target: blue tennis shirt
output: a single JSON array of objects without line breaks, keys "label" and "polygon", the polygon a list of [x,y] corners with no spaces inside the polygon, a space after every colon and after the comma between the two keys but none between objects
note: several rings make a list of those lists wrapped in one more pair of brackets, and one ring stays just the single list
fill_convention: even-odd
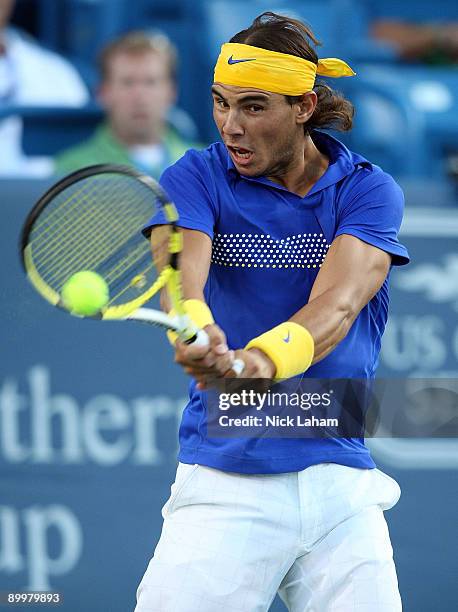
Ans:
[{"label": "blue tennis shirt", "polygon": [[[341,234],[350,234],[391,254],[393,266],[409,263],[408,253],[397,237],[402,218],[404,201],[402,192],[391,176],[359,155],[349,151],[339,140],[316,130],[312,135],[315,145],[329,157],[329,167],[305,197],[289,192],[286,188],[263,177],[251,178],[239,175],[223,143],[215,143],[203,151],[190,150],[177,162],[163,173],[160,182],[177,206],[181,227],[205,232],[213,241],[211,266],[205,289],[205,297],[217,324],[226,332],[229,348],[243,348],[249,340],[288,319],[307,303],[313,284],[332,241]],[[354,467],[369,468],[376,467],[362,439],[209,438],[206,426],[206,394],[198,391],[193,380],[190,386],[190,399],[184,411],[180,431],[180,462],[197,463],[228,471],[247,473],[270,473],[298,471],[314,464],[332,462]],[[376,370],[382,337],[388,314],[388,280],[358,316],[345,339],[324,359],[310,368],[304,376],[315,378],[372,378]],[[154,217],[147,227],[161,222]]]}]

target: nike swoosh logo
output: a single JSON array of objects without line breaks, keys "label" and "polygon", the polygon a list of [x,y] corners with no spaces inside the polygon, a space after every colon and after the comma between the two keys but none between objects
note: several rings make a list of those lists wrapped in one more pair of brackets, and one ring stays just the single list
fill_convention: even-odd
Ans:
[{"label": "nike swoosh logo", "polygon": [[289,330],[287,335],[285,339],[284,337],[283,340],[285,343],[289,343],[290,339],[290,333]]},{"label": "nike swoosh logo", "polygon": [[254,61],[255,59],[256,58],[244,59],[233,59],[233,58],[232,54],[228,59],[228,64],[230,64],[230,65],[239,63],[243,62]]}]

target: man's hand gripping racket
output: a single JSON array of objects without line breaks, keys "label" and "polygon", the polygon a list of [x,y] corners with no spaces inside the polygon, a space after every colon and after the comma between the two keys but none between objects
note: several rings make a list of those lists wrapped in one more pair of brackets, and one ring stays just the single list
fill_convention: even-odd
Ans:
[{"label": "man's hand gripping racket", "polygon": [[[176,208],[156,181],[128,167],[106,164],[84,168],[60,180],[43,195],[30,212],[23,226],[20,247],[22,260],[27,276],[38,293],[53,305],[75,315],[104,320],[136,320],[176,332],[181,342],[206,347],[210,340],[204,330],[198,328],[186,313],[182,294],[179,262],[182,243]],[[63,297],[72,281],[77,290],[78,275],[84,279],[91,278],[107,289],[107,296],[99,310],[88,315],[89,308],[74,308]],[[175,315],[170,316],[157,308],[143,308],[145,303],[157,297],[165,289]],[[149,244],[141,234],[142,227],[154,216],[155,229],[152,236],[152,258]],[[237,358],[231,366],[237,376],[243,371],[244,362]]]}]

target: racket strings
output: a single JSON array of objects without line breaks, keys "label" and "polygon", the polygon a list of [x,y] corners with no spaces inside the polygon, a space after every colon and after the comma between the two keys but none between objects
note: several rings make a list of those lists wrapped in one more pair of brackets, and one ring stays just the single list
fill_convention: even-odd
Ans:
[{"label": "racket strings", "polygon": [[[100,267],[113,251],[113,249],[121,248],[126,243],[126,238],[122,239],[113,233],[113,238],[107,237],[105,241],[100,239],[100,232],[106,225],[106,220],[101,219],[98,224],[89,225],[88,227],[81,226],[79,229],[86,232],[85,240],[93,240],[97,247],[88,252],[75,249],[78,245],[79,239],[72,234],[63,247],[55,253],[48,255],[55,258],[55,264],[48,267],[45,274],[47,282],[57,285],[62,284],[74,271],[74,269],[96,268]],[[135,226],[129,238],[136,242],[138,227]],[[141,244],[142,250],[147,253],[146,245]],[[48,257],[46,253],[42,257]],[[131,230],[130,226],[126,229]],[[61,255],[62,259],[58,259]]]},{"label": "racket strings", "polygon": [[117,303],[120,298],[131,288],[132,284],[138,283],[140,284],[143,282],[142,279],[154,266],[153,262],[150,259],[150,263],[142,269],[141,273],[137,274],[139,281],[131,280],[129,284],[123,282],[122,276],[119,280],[119,283],[113,283],[113,289],[115,293],[110,297],[109,304],[111,305]]},{"label": "racket strings", "polygon": [[[66,198],[62,203],[56,200],[53,207],[61,211],[60,220],[60,230],[51,235],[46,232],[47,215],[41,216],[32,236],[32,244],[34,257],[37,262],[41,260],[47,262],[47,270],[50,276],[50,282],[54,281],[52,274],[54,268],[62,268],[65,264],[70,268],[74,265],[82,265],[81,257],[88,254],[77,248],[82,239],[91,244],[91,255],[95,255],[97,249],[102,256],[117,248],[125,241],[127,232],[136,238],[138,234],[137,210],[129,209],[129,215],[128,219],[121,207],[111,211],[111,217],[109,221],[103,212],[104,208],[95,209],[87,194],[84,200],[78,201],[79,207],[75,208],[72,204],[67,208],[70,199]],[[108,222],[112,233],[102,231]],[[74,196],[80,198],[82,189]],[[100,197],[94,192],[93,197]]]},{"label": "racket strings", "polygon": [[[46,211],[39,217],[39,221],[34,227],[34,234],[38,234],[36,240],[41,246],[36,250],[37,254],[47,247],[48,241],[52,243],[62,230],[62,214],[65,205],[65,214],[68,215],[76,209],[81,210],[81,199],[79,199],[85,187],[81,187],[80,189],[74,192],[71,196],[67,196],[64,201],[59,202],[61,194],[55,199],[52,205],[47,207]],[[53,229],[55,231],[50,233]]]},{"label": "racket strings", "polygon": [[[84,189],[78,189],[72,197],[64,197],[60,194],[39,218],[39,221],[34,228],[32,239],[32,245],[34,249],[34,255],[37,260],[41,257],[48,261],[60,261],[60,251],[72,252],[73,243],[81,240],[80,235],[74,231],[77,227],[80,233],[85,233],[91,231],[99,236],[103,236],[100,231],[101,225],[108,222],[102,215],[103,207],[98,210],[94,208],[93,198],[103,201],[103,193],[99,193],[94,189],[94,193],[84,193]],[[121,215],[116,215],[116,211],[111,211],[114,216],[112,223],[125,221],[125,217]],[[57,211],[59,220],[54,219],[50,225],[49,217],[54,216]],[[48,233],[51,226],[55,231]]]},{"label": "racket strings", "polygon": [[140,244],[134,242],[133,246],[129,243],[124,245],[116,254],[107,259],[100,265],[99,270],[103,275],[106,281],[110,283],[115,281],[121,274],[129,271],[134,265],[138,266],[142,259],[145,259],[145,263],[148,264],[152,263],[152,260],[148,250],[145,250],[144,245],[140,243]]},{"label": "racket strings", "polygon": [[31,255],[34,265],[39,274],[52,289],[60,293],[62,286],[71,275],[82,270],[91,270],[103,276],[110,288],[110,306],[136,299],[150,289],[170,260],[169,243],[171,228],[167,225],[156,243],[153,260],[148,242],[141,234],[141,228],[159,209],[157,198],[153,190],[138,180],[126,175],[106,174],[84,178],[66,188],[51,201],[40,214],[34,225],[30,235]]}]

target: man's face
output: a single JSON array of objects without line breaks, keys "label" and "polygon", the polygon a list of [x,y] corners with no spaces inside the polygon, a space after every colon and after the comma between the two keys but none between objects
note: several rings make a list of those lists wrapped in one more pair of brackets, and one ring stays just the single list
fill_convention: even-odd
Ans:
[{"label": "man's face", "polygon": [[7,25],[15,3],[15,0],[0,0],[0,30]]},{"label": "man's face", "polygon": [[131,144],[141,143],[147,141],[149,136],[156,133],[162,126],[169,110],[175,99],[175,89],[170,77],[168,63],[162,55],[154,52],[149,52],[138,54],[132,54],[120,52],[111,58],[108,75],[101,87],[99,94],[99,99],[107,111],[111,123],[123,138]]},{"label": "man's face", "polygon": [[298,137],[303,138],[303,127],[298,121],[297,107],[289,105],[283,95],[252,88],[246,88],[215,83],[212,88],[213,102],[213,116],[221,136],[239,173],[246,176],[269,176],[280,174],[287,169],[293,158]]}]

